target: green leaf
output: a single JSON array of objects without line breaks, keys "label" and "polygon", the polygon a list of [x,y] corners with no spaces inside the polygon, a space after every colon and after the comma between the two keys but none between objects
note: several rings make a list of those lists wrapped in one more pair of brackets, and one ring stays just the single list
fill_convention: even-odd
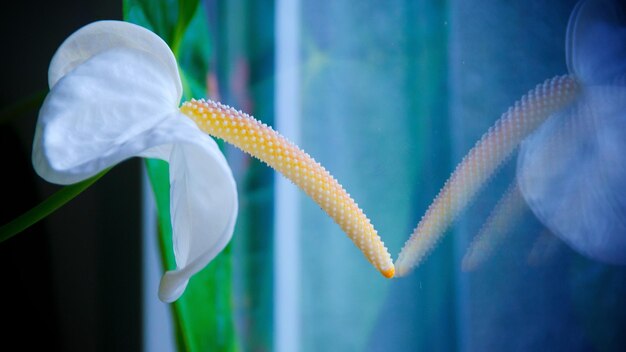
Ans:
[{"label": "green leaf", "polygon": [[196,98],[206,96],[207,92],[206,81],[212,50],[212,42],[207,21],[204,15],[204,10],[202,6],[198,10],[199,15],[195,16],[189,23],[188,30],[181,39],[181,47],[185,49],[177,53],[177,58],[184,80],[188,82],[185,99]]},{"label": "green leaf", "polygon": [[153,0],[124,0],[124,20],[141,25],[151,30],[156,33],[169,44],[175,54],[178,53],[182,40],[189,24],[195,16],[198,5],[198,0],[163,0],[159,1]]},{"label": "green leaf", "polygon": [[171,43],[174,36],[174,28],[177,18],[177,11],[176,1],[172,0],[163,0],[159,1],[151,0],[124,0],[124,20],[138,24],[158,34],[166,42]]},{"label": "green leaf", "polygon": [[[189,351],[235,351],[234,323],[232,313],[231,252],[230,245],[203,270],[192,277],[182,297],[172,305],[175,316],[177,343],[180,350]],[[173,254],[172,231],[169,207],[170,202],[168,164],[160,160],[148,159],[146,163],[149,177],[153,186],[158,211],[159,233],[159,240],[163,261],[167,270],[175,269],[175,259]]]},{"label": "green leaf", "polygon": [[[207,267],[192,277],[183,296],[172,305],[175,321],[177,343],[180,350],[193,351],[236,351],[232,296],[232,253],[229,245]],[[212,44],[203,6],[196,0],[163,1],[151,0],[124,0],[124,19],[152,30],[163,38],[173,49],[179,64],[185,99],[206,97],[206,80]],[[158,214],[160,246],[165,270],[176,269],[172,243],[172,230],[169,206],[170,202],[168,164],[158,160],[147,160],[146,164],[156,199]]]},{"label": "green leaf", "polygon": [[[187,28],[192,19],[193,19],[197,8],[198,10],[198,0],[178,0],[178,19],[175,27],[173,39],[171,43],[174,52],[177,53],[179,52],[179,46],[181,45],[182,39],[186,32],[191,33],[195,32],[192,30],[187,31]],[[201,22],[204,16],[195,16],[196,19],[197,17]],[[188,50],[193,48],[185,48]],[[206,23],[206,20],[202,21]]]},{"label": "green leaf", "polygon": [[34,224],[46,217],[71,200],[93,184],[105,174],[110,169],[106,169],[98,175],[83,181],[63,188],[42,202],[19,217],[0,227],[0,243],[23,231]]}]

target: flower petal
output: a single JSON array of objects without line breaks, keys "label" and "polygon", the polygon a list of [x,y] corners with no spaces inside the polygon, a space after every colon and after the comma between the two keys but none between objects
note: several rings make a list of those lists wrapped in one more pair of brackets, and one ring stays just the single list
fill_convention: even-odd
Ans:
[{"label": "flower petal", "polygon": [[170,162],[171,202],[174,248],[177,270],[166,273],[162,281],[159,295],[162,300],[170,302],[178,298],[184,290],[190,276],[199,271],[225,247],[232,235],[238,208],[236,187],[231,171],[215,142],[178,110],[182,89],[174,56],[162,40],[147,30],[127,23],[108,21],[86,26],[66,40],[56,53],[49,70],[49,81],[51,90],[40,111],[33,148],[33,163],[37,172],[48,181],[63,184],[74,183],[96,174],[102,170],[132,156],[155,157]]},{"label": "flower petal", "polygon": [[615,84],[616,77],[622,86],[626,81],[623,76],[626,72],[626,5],[622,2],[614,0],[598,0],[594,1],[580,1],[571,14],[567,29],[566,48],[566,58],[569,71],[575,75],[587,85]]},{"label": "flower petal", "polygon": [[118,21],[99,21],[86,25],[68,37],[57,50],[51,61],[48,73],[49,87],[51,88],[64,76],[80,65],[94,56],[110,49],[128,48],[142,51],[152,56],[154,60],[160,62],[163,70],[171,77],[171,81],[177,83],[178,98],[179,102],[182,95],[182,87],[179,76],[176,60],[167,44],[154,33],[140,26],[126,22]]},{"label": "flower petal", "polygon": [[517,168],[518,184],[525,199],[536,216],[556,235],[581,254],[604,262],[626,264],[626,160],[623,156],[626,151],[626,88],[612,86],[587,88],[584,95],[577,104],[553,116],[522,143]]},{"label": "flower petal", "polygon": [[171,302],[177,299],[182,294],[190,277],[205,267],[225,247],[232,237],[237,213],[237,196],[235,183],[229,167],[214,141],[210,137],[200,134],[204,138],[194,140],[194,144],[180,143],[173,146],[170,157],[171,200],[170,205],[173,230],[173,239],[177,270],[167,272],[162,279],[158,295],[162,301]]},{"label": "flower petal", "polygon": [[121,47],[102,51],[87,59],[54,84],[40,111],[33,148],[33,163],[36,170],[43,178],[51,182],[62,184],[74,183],[94,175],[106,168],[162,142],[151,138],[149,131],[170,114],[176,112],[180,94],[178,77],[174,80],[164,67],[163,63],[147,52],[135,49]]},{"label": "flower petal", "polygon": [[176,270],[166,272],[161,281],[158,298],[165,302],[173,302],[182,295],[190,277],[205,267],[216,255],[220,253],[231,239],[238,211],[237,191],[233,176],[225,158],[212,138],[202,132],[192,120],[179,112],[168,116],[142,138],[161,142],[139,154],[143,157],[158,158],[169,162],[170,186],[170,210],[173,233],[174,252],[177,266]]}]

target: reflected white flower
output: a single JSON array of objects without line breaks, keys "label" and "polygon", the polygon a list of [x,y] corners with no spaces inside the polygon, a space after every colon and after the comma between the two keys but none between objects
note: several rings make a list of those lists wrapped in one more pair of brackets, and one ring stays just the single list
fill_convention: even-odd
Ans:
[{"label": "reflected white flower", "polygon": [[38,175],[51,182],[61,184],[71,184],[91,177],[103,170],[133,156],[159,158],[170,163],[171,202],[170,207],[173,231],[173,240],[177,269],[164,274],[159,290],[159,299],[170,303],[181,296],[191,276],[203,268],[226,246],[232,235],[238,208],[236,188],[230,168],[215,142],[178,110],[182,89],[176,61],[167,44],[150,31],[129,23],[114,21],[102,21],[85,26],[69,37],[61,46],[53,57],[49,70],[50,91],[40,111],[33,147],[33,163]]},{"label": "reflected white flower", "polygon": [[[402,249],[395,264],[398,276],[406,275],[413,267],[417,266],[434,247],[448,227],[521,142],[521,147],[517,167],[518,186],[526,202],[546,227],[580,253],[605,262],[626,264],[626,160],[623,156],[626,152],[626,4],[616,0],[580,1],[573,11],[568,25],[566,46],[567,62],[570,74],[550,80],[532,90],[505,113],[474,146],[451,175]],[[480,243],[494,241],[490,238],[480,239]]]},{"label": "reflected white flower", "polygon": [[566,46],[568,69],[581,83],[581,94],[574,104],[554,115],[522,143],[518,162],[518,182],[523,195],[535,215],[556,235],[582,254],[604,262],[626,264],[626,157],[626,45],[626,5],[618,1],[600,0],[596,1],[581,1],[574,10],[569,21]]}]

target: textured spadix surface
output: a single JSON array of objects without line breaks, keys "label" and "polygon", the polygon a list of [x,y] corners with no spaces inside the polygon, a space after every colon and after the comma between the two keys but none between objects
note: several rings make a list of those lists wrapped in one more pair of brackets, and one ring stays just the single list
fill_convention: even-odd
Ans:
[{"label": "textured spadix surface", "polygon": [[331,174],[310,156],[271,128],[246,114],[224,105],[211,101],[193,100],[182,105],[181,112],[193,119],[203,131],[211,135],[221,138],[266,163],[292,181],[316,202],[333,219],[361,250],[367,258],[384,276],[389,278],[394,276],[394,268],[391,257],[370,221],[351,197]]},{"label": "textured spadix surface", "polygon": [[497,248],[499,246],[508,239],[511,229],[517,226],[521,216],[526,208],[526,205],[517,185],[517,180],[515,179],[492,210],[487,219],[476,236],[472,241],[462,260],[462,269],[466,271],[471,271],[477,268],[488,260]]}]

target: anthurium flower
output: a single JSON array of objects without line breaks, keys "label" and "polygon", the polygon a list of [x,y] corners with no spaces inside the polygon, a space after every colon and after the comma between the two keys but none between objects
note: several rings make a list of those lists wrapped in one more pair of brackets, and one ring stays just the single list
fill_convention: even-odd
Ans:
[{"label": "anthurium flower", "polygon": [[150,31],[129,23],[114,21],[101,21],[85,26],[68,38],[56,52],[51,62],[48,75],[50,91],[40,111],[33,146],[33,165],[39,175],[48,181],[59,184],[71,184],[88,178],[132,156],[156,158],[170,162],[171,212],[176,270],[166,272],[161,281],[158,298],[167,302],[175,301],[183,292],[191,276],[206,266],[226,245],[232,236],[238,208],[236,186],[230,169],[216,143],[178,110],[182,89],[176,61],[167,44]]},{"label": "anthurium flower", "polygon": [[84,180],[121,161],[134,156],[157,158],[170,162],[171,212],[177,269],[166,273],[161,282],[159,297],[168,302],[175,300],[182,294],[190,276],[199,271],[222,250],[231,238],[237,212],[237,194],[231,171],[216,144],[207,134],[221,138],[265,162],[296,184],[329,214],[377,269],[386,277],[393,277],[395,269],[388,251],[371,223],[357,204],[330,173],[311,157],[270,127],[248,115],[216,102],[201,100],[186,102],[179,108],[182,91],[176,60],[168,47],[158,36],[145,29],[125,22],[103,21],[85,26],[67,39],[54,56],[49,69],[50,92],[41,109],[33,146],[33,163],[38,173],[50,182],[68,184]]}]

